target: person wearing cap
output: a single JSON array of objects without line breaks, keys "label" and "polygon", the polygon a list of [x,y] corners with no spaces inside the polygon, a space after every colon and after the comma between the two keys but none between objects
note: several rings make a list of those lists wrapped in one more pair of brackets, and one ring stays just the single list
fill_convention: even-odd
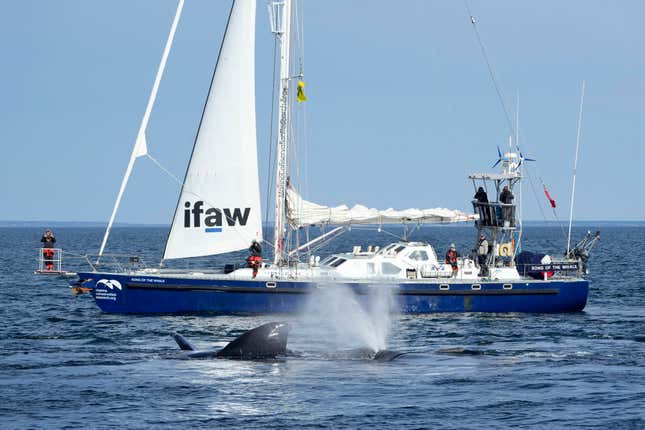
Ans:
[{"label": "person wearing cap", "polygon": [[42,247],[43,247],[42,252],[46,270],[49,271],[53,270],[54,266],[54,258],[55,250],[54,250],[56,239],[51,230],[47,229],[41,239]]},{"label": "person wearing cap", "polygon": [[458,269],[457,259],[461,256],[460,255],[456,250],[455,244],[451,243],[450,247],[446,254],[445,259],[446,263],[451,265],[453,273],[452,276],[456,276]]},{"label": "person wearing cap", "polygon": [[480,233],[477,252],[478,259],[478,263],[480,267],[480,274],[487,274],[487,269],[486,262],[489,250],[489,245],[485,235]]},{"label": "person wearing cap", "polygon": [[255,278],[257,274],[262,261],[262,249],[260,243],[256,240],[254,240],[249,248],[249,251],[251,254],[247,259],[248,266],[253,269],[253,273],[252,277]]}]

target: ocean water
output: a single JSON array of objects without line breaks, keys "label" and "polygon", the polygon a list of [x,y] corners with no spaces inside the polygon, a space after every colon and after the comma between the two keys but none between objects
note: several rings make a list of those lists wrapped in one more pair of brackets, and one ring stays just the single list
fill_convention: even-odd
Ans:
[{"label": "ocean water", "polygon": [[[641,252],[645,247],[645,227],[603,227],[601,241],[593,253],[590,266],[591,291],[585,312],[570,314],[454,314],[384,317],[352,310],[345,307],[351,296],[315,297],[305,315],[275,316],[126,316],[101,314],[89,296],[71,296],[65,280],[32,275],[41,230],[32,228],[0,228],[0,428],[305,428],[382,428],[393,429],[444,428],[580,428],[645,429],[645,266]],[[274,320],[290,322],[292,330],[288,346],[300,355],[271,361],[184,360],[169,334],[177,331],[204,348],[223,345],[247,329]],[[150,263],[157,263],[167,230],[159,228],[115,228],[109,246],[111,252],[142,255]],[[364,336],[379,336],[389,349],[414,352],[390,363],[332,358],[324,353],[336,347],[358,347]],[[473,246],[472,228],[422,228],[412,238],[431,241],[442,255],[451,241],[464,253]],[[62,228],[55,231],[60,246],[69,251],[96,252],[103,230],[91,228]],[[525,230],[526,248],[560,254],[565,245],[560,228],[532,227]],[[383,245],[392,239],[374,231],[354,230],[339,239],[327,252],[358,245]],[[213,266],[223,264],[223,259],[209,258],[198,263]],[[462,348],[464,353],[442,354],[445,348]],[[586,229],[574,229],[574,237],[581,237]],[[229,257],[242,261],[244,253]]]}]

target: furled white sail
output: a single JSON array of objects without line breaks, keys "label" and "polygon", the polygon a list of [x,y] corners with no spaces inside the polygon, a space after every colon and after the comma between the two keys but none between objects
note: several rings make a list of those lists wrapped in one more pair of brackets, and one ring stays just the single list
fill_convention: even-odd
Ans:
[{"label": "furled white sail", "polygon": [[147,126],[165,68],[166,63],[170,52],[174,37],[184,4],[184,0],[179,0],[175,15],[157,72],[153,86],[144,115],[142,119],[133,150],[116,199],[100,248],[96,262],[98,263],[103,253],[118,209],[127,184],[135,162],[137,158],[148,155],[145,133]]},{"label": "furled white sail", "polygon": [[477,219],[477,215],[464,213],[460,211],[441,208],[425,209],[414,209],[396,210],[391,208],[384,210],[375,209],[360,205],[356,205],[351,208],[345,205],[334,207],[323,206],[303,199],[291,186],[287,192],[287,202],[289,223],[295,228],[312,225],[325,224],[339,225],[356,224],[398,224],[410,222],[417,223],[447,223],[471,221]]},{"label": "furled white sail", "polygon": [[256,142],[254,57],[255,45],[255,0],[236,0],[233,5],[200,126],[164,253],[164,260],[218,254],[247,248],[253,239],[261,240],[261,215]]}]

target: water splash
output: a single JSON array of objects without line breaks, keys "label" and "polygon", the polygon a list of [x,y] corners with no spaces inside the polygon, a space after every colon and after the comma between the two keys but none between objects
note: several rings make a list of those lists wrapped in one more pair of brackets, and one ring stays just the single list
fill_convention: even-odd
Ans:
[{"label": "water splash", "polygon": [[371,287],[366,295],[355,294],[350,288],[338,285],[324,285],[311,295],[302,317],[302,335],[309,339],[317,339],[317,343],[322,348],[332,348],[337,349],[363,347],[367,347],[375,351],[385,349],[392,319],[392,314],[396,308],[394,302],[393,289],[386,286]]}]

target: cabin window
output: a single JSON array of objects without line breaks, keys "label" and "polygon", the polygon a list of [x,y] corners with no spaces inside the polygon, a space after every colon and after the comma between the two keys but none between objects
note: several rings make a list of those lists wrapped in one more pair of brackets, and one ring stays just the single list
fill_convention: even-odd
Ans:
[{"label": "cabin window", "polygon": [[326,265],[327,265],[335,259],[337,257],[331,256],[327,257],[321,262],[321,264]]},{"label": "cabin window", "polygon": [[398,254],[400,252],[405,249],[405,246],[400,245],[398,246],[394,249],[394,253]]},{"label": "cabin window", "polygon": [[395,247],[397,245],[392,244],[390,245],[386,246],[388,247],[383,248],[381,252],[385,254]]},{"label": "cabin window", "polygon": [[332,267],[337,267],[344,263],[346,260],[341,258],[337,258],[335,261],[329,264]]},{"label": "cabin window", "polygon": [[427,252],[422,250],[416,250],[409,255],[409,259],[417,261],[425,261],[429,260],[429,258]]},{"label": "cabin window", "polygon": [[385,262],[381,264],[381,270],[382,274],[387,275],[394,275],[398,274],[401,270],[402,269],[393,264],[388,262]]},{"label": "cabin window", "polygon": [[367,263],[367,273],[371,275],[374,275],[376,272],[375,268],[375,264],[373,263]]}]

